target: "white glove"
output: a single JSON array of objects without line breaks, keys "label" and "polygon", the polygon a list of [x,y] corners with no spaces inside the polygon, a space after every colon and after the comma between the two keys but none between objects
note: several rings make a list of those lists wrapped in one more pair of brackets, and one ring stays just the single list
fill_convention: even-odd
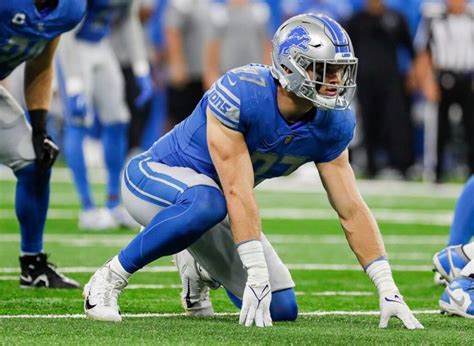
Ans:
[{"label": "white glove", "polygon": [[417,320],[407,305],[404,301],[402,296],[397,293],[392,294],[385,294],[380,296],[380,321],[379,328],[387,328],[390,317],[395,317],[401,320],[404,325],[407,329],[424,329],[423,325]]},{"label": "white glove", "polygon": [[242,307],[240,315],[239,323],[248,327],[253,325],[254,320],[257,327],[267,327],[272,326],[272,322],[270,314],[271,292],[268,271],[261,242],[257,240],[252,240],[239,245],[237,249],[245,269],[247,270],[248,277],[243,296]]},{"label": "white glove", "polygon": [[424,329],[422,325],[414,316],[400,294],[398,289],[394,282],[390,267],[386,259],[382,258],[373,262],[366,268],[366,272],[374,283],[378,290],[380,299],[379,302],[380,310],[381,311],[379,328],[387,328],[390,317],[395,317],[399,318],[407,329]]}]

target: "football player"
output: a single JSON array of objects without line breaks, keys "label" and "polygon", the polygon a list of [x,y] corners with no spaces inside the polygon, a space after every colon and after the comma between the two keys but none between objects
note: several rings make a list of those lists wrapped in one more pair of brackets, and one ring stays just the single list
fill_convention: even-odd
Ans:
[{"label": "football player", "polygon": [[175,257],[187,294],[183,296],[188,312],[197,316],[200,308],[203,315],[211,315],[206,286],[223,285],[234,302],[241,307],[240,324],[264,327],[272,326],[272,321],[296,319],[297,311],[293,281],[289,272],[261,231],[259,212],[253,190],[254,186],[266,179],[289,174],[305,162],[314,162],[333,206],[337,212],[349,243],[360,263],[379,290],[381,315],[380,327],[386,327],[390,317],[397,316],[408,329],[423,328],[405,303],[393,279],[378,226],[359,193],[349,161],[347,147],[353,135],[355,124],[354,112],[348,108],[354,95],[357,61],[348,35],[336,21],[324,15],[305,14],[288,19],[276,32],[272,44],[272,67],[252,64],[227,72],[208,90],[191,115],[153,145],[147,152],[132,159],[126,167],[122,187],[126,207],[137,221],[146,227],[130,244],[94,274],[84,289],[86,315],[93,320],[121,321],[117,299],[132,274],[159,257],[179,253]]},{"label": "football player", "polygon": [[41,0],[19,0],[15,1],[1,1],[0,6],[0,79],[4,79],[21,63],[26,62],[24,94],[31,125],[27,122],[24,111],[6,90],[0,85],[0,162],[10,167],[17,178],[15,206],[21,233],[21,253],[20,260],[21,270],[20,283],[21,287],[78,288],[79,284],[59,273],[47,260],[47,256],[43,251],[43,236],[48,206],[51,168],[59,152],[58,147],[47,134],[46,121],[51,95],[51,86],[53,75],[53,57],[61,34],[75,27],[84,15],[86,5],[85,1]]},{"label": "football player", "polygon": [[[127,148],[127,132],[130,116],[124,93],[124,81],[117,57],[113,50],[109,40],[111,34],[116,35],[123,48],[119,53],[128,55],[140,90],[135,102],[138,107],[143,106],[152,95],[152,85],[149,66],[147,60],[141,25],[138,16],[139,1],[123,0],[88,0],[87,14],[82,23],[73,31],[65,35],[59,48],[60,81],[63,107],[66,111],[64,150],[66,160],[73,173],[74,182],[80,198],[82,209],[79,218],[79,228],[84,229],[105,229],[119,226],[130,227],[139,227],[120,204],[120,173],[124,165]],[[106,209],[97,209],[90,190],[83,150],[83,141],[96,111],[101,123],[101,139],[104,149],[105,164],[108,175]]]},{"label": "football player", "polygon": [[474,285],[474,243],[470,242],[474,232],[474,186],[474,176],[472,176],[465,185],[456,205],[453,222],[451,226],[448,247],[436,253],[433,258],[433,262],[435,270],[435,282],[439,284],[449,283],[439,302],[442,311],[470,318],[474,318],[474,295],[471,290]]}]

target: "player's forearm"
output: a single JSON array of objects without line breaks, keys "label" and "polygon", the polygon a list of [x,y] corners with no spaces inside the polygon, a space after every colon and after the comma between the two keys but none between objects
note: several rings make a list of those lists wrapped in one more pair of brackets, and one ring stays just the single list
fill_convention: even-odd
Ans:
[{"label": "player's forearm", "polygon": [[212,83],[214,83],[218,78],[221,72],[220,69],[220,45],[219,40],[213,39],[207,42],[205,46],[204,55],[204,60],[203,64],[204,76],[205,85],[206,89],[211,87]]},{"label": "player's forearm", "polygon": [[234,240],[236,244],[251,240],[259,240],[261,228],[260,223],[260,218],[257,205],[252,191],[239,191],[238,189],[230,188],[224,190],[226,198],[229,217]]},{"label": "player's forearm", "polygon": [[25,71],[25,90],[24,90],[26,105],[29,110],[38,110],[36,109],[48,110],[49,108],[52,92],[53,69],[52,64],[45,68],[27,64]]},{"label": "player's forearm", "polygon": [[59,38],[56,38],[48,44],[48,45],[41,54],[32,60],[28,61],[25,68],[24,89],[25,99],[28,110],[36,110],[40,109],[44,110],[48,110],[49,108],[52,91],[53,69],[53,59],[56,48],[59,42]]},{"label": "player's forearm", "polygon": [[178,65],[185,66],[185,60],[182,45],[182,36],[178,28],[168,28],[166,31],[166,37],[168,46],[169,64],[172,66]]},{"label": "player's forearm", "polygon": [[348,218],[341,218],[340,220],[350,247],[356,256],[360,264],[365,267],[376,259],[386,255],[382,238],[376,222],[372,214],[363,201]]}]

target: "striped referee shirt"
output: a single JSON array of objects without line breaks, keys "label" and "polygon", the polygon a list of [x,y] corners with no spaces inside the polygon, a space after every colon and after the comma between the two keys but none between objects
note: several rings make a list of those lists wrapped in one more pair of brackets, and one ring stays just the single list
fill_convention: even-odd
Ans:
[{"label": "striped referee shirt", "polygon": [[468,7],[463,14],[456,15],[448,13],[443,9],[439,9],[422,11],[424,16],[415,38],[415,45],[418,51],[428,50],[432,58],[435,69],[450,71],[459,73],[474,72],[474,14]]}]

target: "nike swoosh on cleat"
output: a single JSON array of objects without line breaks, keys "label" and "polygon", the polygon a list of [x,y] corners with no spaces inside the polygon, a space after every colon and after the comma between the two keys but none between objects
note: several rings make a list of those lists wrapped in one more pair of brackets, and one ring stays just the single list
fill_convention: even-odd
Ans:
[{"label": "nike swoosh on cleat", "polygon": [[190,282],[188,278],[187,285],[187,293],[185,299],[186,305],[188,310],[194,307],[197,303],[198,302],[191,302],[190,293]]},{"label": "nike swoosh on cleat", "polygon": [[26,283],[32,283],[33,280],[31,276],[29,275],[25,277],[26,276],[21,275],[20,278],[20,279]]},{"label": "nike swoosh on cleat", "polygon": [[93,309],[96,305],[97,307],[97,304],[93,305],[91,305],[89,301],[89,297],[87,297],[85,303],[86,310],[88,310]]},{"label": "nike swoosh on cleat", "polygon": [[461,297],[460,299],[455,298],[451,293],[449,289],[448,288],[447,293],[448,295],[452,301],[456,304],[461,307],[463,306],[465,301],[465,297]]}]

